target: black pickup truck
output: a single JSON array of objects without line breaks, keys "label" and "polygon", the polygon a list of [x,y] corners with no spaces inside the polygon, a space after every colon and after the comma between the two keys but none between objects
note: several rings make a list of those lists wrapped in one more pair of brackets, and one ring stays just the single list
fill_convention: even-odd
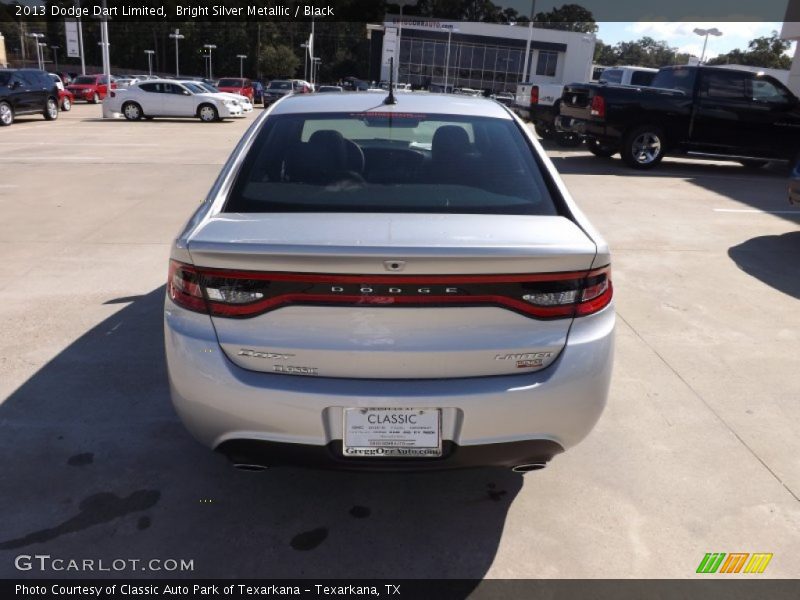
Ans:
[{"label": "black pickup truck", "polygon": [[565,86],[556,123],[558,129],[584,135],[590,152],[606,158],[618,152],[625,163],[637,169],[653,168],[667,154],[693,155],[699,158],[723,158],[736,160],[750,167],[759,167],[772,160],[790,161],[800,153],[800,100],[775,78],[758,73],[721,67],[674,66],[660,69],[649,87],[601,85],[576,83]]}]

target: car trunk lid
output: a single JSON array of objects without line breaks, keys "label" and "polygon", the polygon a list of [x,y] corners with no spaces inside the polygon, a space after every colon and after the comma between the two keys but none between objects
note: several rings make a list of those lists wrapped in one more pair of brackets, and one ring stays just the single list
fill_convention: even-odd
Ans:
[{"label": "car trunk lid", "polygon": [[583,277],[593,267],[596,245],[574,222],[562,217],[479,215],[299,214],[224,214],[213,218],[195,231],[187,246],[203,281],[220,346],[231,361],[247,369],[274,373],[359,378],[428,378],[469,377],[529,372],[544,368],[555,360],[566,342],[573,314],[552,306],[532,306],[522,297],[557,293],[572,280]]}]

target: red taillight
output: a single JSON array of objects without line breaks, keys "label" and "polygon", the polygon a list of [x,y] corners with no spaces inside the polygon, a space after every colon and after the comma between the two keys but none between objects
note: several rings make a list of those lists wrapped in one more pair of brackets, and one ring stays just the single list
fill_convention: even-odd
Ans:
[{"label": "red taillight", "polygon": [[590,110],[590,114],[595,117],[604,118],[606,109],[604,97],[597,95],[592,98]]},{"label": "red taillight", "polygon": [[168,287],[169,297],[179,306],[220,317],[246,318],[291,305],[441,306],[494,306],[507,309],[536,319],[557,319],[589,315],[602,309],[611,302],[612,292],[609,267],[588,271],[534,274],[488,275],[397,276],[339,275],[304,273],[276,273],[199,268],[171,260]]},{"label": "red taillight", "polygon": [[200,275],[195,267],[171,259],[169,267],[169,272],[167,286],[168,295],[173,302],[182,307],[190,310],[207,313],[208,312],[203,295],[200,283]]},{"label": "red taillight", "polygon": [[530,104],[533,105],[538,104],[539,100],[539,87],[535,85],[531,87],[530,98]]}]

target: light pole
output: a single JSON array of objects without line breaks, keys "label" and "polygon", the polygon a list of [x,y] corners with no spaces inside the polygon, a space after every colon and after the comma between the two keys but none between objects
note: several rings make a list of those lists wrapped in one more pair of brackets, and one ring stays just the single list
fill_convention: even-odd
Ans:
[{"label": "light pole", "polygon": [[531,47],[532,41],[533,25],[535,14],[535,10],[536,0],[531,0],[531,10],[530,15],[528,35],[525,52],[522,81],[528,81],[529,77],[528,70],[529,72],[529,64]]},{"label": "light pole", "polygon": [[404,6],[409,5],[411,6],[416,5],[418,0],[396,0],[395,3],[399,5],[399,19],[397,32],[396,49],[395,56],[396,54],[394,81],[399,84],[400,57],[401,49],[402,33],[403,11]]},{"label": "light pole", "polygon": [[246,58],[247,60],[247,55],[241,54],[236,55],[236,56],[240,61],[240,78],[243,78],[243,63]]},{"label": "light pole", "polygon": [[705,38],[703,47],[700,59],[700,63],[704,62],[705,53],[708,40],[708,36],[711,35],[718,37],[724,35],[721,31],[716,28],[704,29],[700,28],[696,28],[692,31],[696,34]]},{"label": "light pole", "polygon": [[299,46],[304,49],[304,81],[308,81],[308,70],[307,70],[309,47],[310,47],[308,43],[304,43]]},{"label": "light pole", "polygon": [[213,74],[212,51],[218,47],[213,44],[204,44],[204,48],[208,49],[209,67],[209,80],[213,80]]},{"label": "light pole", "polygon": [[446,94],[448,90],[449,72],[449,64],[451,44],[451,40],[452,32],[457,32],[460,30],[451,24],[443,25],[443,26],[448,28],[448,37],[446,54],[445,75],[444,91]]},{"label": "light pole", "polygon": [[39,40],[44,37],[44,34],[38,33],[28,33],[28,37],[34,38],[36,44],[37,62],[38,68],[42,69],[42,61],[40,55],[40,48],[39,44],[40,44]]},{"label": "light pole", "polygon": [[149,76],[153,77],[152,76],[152,58],[155,52],[154,50],[144,50],[145,53],[148,57],[148,62]]},{"label": "light pole", "polygon": [[55,68],[55,72],[58,73],[59,69],[58,62],[58,51],[61,47],[57,45],[51,45],[50,48],[52,49],[54,57]]},{"label": "light pole", "polygon": [[321,63],[320,57],[313,57],[312,60],[312,70],[311,68],[312,79],[311,81],[312,87],[316,87],[316,79],[318,72],[318,68]]},{"label": "light pole", "polygon": [[172,39],[175,39],[176,73],[176,77],[179,77],[179,40],[183,39],[186,37],[180,33],[179,29],[176,28],[174,32],[168,36]]},{"label": "light pole", "polygon": [[39,42],[38,45],[40,49],[40,61],[41,59],[40,69],[43,70],[45,69],[45,50],[44,50],[47,46],[47,44],[43,42]]}]

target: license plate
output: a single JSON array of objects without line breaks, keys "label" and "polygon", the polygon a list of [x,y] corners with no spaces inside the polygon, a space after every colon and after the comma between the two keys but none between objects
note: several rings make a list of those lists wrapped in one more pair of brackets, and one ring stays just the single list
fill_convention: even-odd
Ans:
[{"label": "license plate", "polygon": [[441,410],[428,408],[350,408],[344,410],[344,443],[343,452],[345,456],[376,457],[437,457],[442,455],[441,432]]}]

